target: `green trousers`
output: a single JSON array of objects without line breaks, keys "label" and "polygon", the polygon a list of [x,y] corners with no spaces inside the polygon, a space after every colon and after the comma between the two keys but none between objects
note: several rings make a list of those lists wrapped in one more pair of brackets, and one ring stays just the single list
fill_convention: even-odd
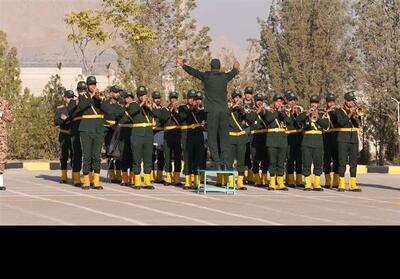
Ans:
[{"label": "green trousers", "polygon": [[121,168],[122,172],[126,172],[130,169],[132,169],[133,162],[131,144],[131,130],[133,129],[123,127],[121,130],[119,141],[120,161]]},{"label": "green trousers", "polygon": [[82,150],[81,145],[80,136],[78,133],[77,135],[73,135],[71,136],[72,154],[72,164],[73,172],[81,172],[82,168]]},{"label": "green trousers", "polygon": [[246,143],[236,143],[232,144],[231,142],[230,147],[228,159],[228,167],[229,169],[233,169],[234,160],[236,159],[236,168],[238,172],[239,176],[244,176],[244,173],[246,168],[245,161],[246,147]]},{"label": "green trousers", "polygon": [[[106,151],[107,152],[108,152],[112,139],[114,133],[114,129],[110,128],[111,127],[106,127],[105,130],[105,136],[104,140]],[[120,160],[111,161],[111,158],[108,158],[107,163],[110,167],[111,170],[121,170]]]},{"label": "green trousers", "polygon": [[297,175],[298,174],[302,174],[302,157],[301,144],[293,144],[288,146],[288,158],[286,166],[287,173],[290,174],[294,174],[295,171]]},{"label": "green trousers", "polygon": [[268,157],[269,171],[271,176],[283,176],[284,174],[284,165],[286,160],[287,152],[287,146],[278,147],[274,147],[268,146],[267,149]]},{"label": "green trousers", "polygon": [[[229,118],[230,116],[228,112],[214,112],[212,111],[207,113],[207,121],[208,141],[208,145],[211,155],[211,159],[215,164],[220,165],[227,165],[228,156],[229,152]],[[219,137],[220,147],[219,151],[218,137]]]},{"label": "green trousers", "polygon": [[358,149],[358,143],[354,143],[338,142],[338,171],[340,176],[343,177],[345,176],[346,166],[348,162],[350,166],[350,176],[352,177],[356,177],[357,173],[357,169]]},{"label": "green trousers", "polygon": [[321,146],[309,147],[311,146],[303,146],[301,147],[302,153],[302,158],[303,172],[302,174],[306,177],[310,176],[311,174],[311,169],[312,163],[314,168],[313,171],[314,175],[319,176],[322,174],[323,168],[323,147]]},{"label": "green trousers", "polygon": [[62,170],[66,170],[68,167],[68,161],[71,157],[72,160],[72,148],[71,139],[70,135],[64,134],[60,134],[59,137],[60,147],[61,151],[60,162],[61,168]]},{"label": "green trousers", "polygon": [[251,157],[253,161],[252,162],[252,170],[254,174],[260,173],[259,172],[260,168],[262,172],[265,175],[268,171],[268,157],[266,143],[266,138],[264,134],[260,134],[258,135],[254,135],[251,144]]},{"label": "green trousers", "polygon": [[80,132],[80,136],[83,156],[83,175],[88,175],[92,170],[96,173],[100,173],[101,165],[101,151],[104,139],[104,134],[95,133],[87,132]]},{"label": "green trousers", "polygon": [[338,173],[339,164],[338,157],[338,147],[337,142],[330,142],[324,141],[324,163],[323,170],[325,174],[330,174],[331,172]]},{"label": "green trousers", "polygon": [[[181,144],[180,137],[175,140],[170,140],[172,139],[166,140],[164,142],[164,152],[165,166],[165,170],[167,173],[171,173],[172,171],[177,172],[181,172],[182,168],[182,149]],[[172,167],[172,166],[172,162],[174,162],[174,171]]]},{"label": "green trousers", "polygon": [[141,165],[142,161],[143,163],[144,174],[150,174],[152,169],[152,162],[153,140],[153,136],[149,137],[147,136],[143,137],[137,135],[131,138],[131,145],[133,161],[133,171],[135,175],[140,175],[141,171]]}]

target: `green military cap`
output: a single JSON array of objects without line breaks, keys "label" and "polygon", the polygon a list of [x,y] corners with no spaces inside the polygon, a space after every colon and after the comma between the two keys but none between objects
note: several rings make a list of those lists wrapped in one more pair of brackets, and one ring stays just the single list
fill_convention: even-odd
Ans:
[{"label": "green military cap", "polygon": [[131,97],[134,98],[134,94],[132,92],[128,91],[123,91],[121,95],[123,98]]},{"label": "green military cap", "polygon": [[347,101],[355,100],[356,99],[355,94],[355,92],[354,91],[351,91],[346,93],[345,92],[344,99]]},{"label": "green military cap", "polygon": [[254,100],[257,101],[264,101],[265,98],[263,94],[259,93],[255,95]]},{"label": "green military cap", "polygon": [[325,98],[326,100],[326,102],[334,101],[336,100],[336,96],[332,93],[328,93]]},{"label": "green military cap", "polygon": [[97,84],[97,82],[96,77],[93,76],[89,76],[86,81],[87,85],[93,85]]},{"label": "green military cap", "polygon": [[79,81],[77,85],[77,89],[78,91],[82,91],[87,89],[87,85],[85,81]]},{"label": "green military cap", "polygon": [[156,91],[152,93],[152,98],[155,99],[161,99],[161,93],[158,91]]},{"label": "green military cap", "polygon": [[203,93],[200,91],[196,92],[196,95],[194,97],[194,99],[199,100],[201,99],[202,101],[203,97]]},{"label": "green military cap", "polygon": [[254,92],[254,88],[250,86],[249,86],[245,88],[244,93],[247,94],[253,94]]},{"label": "green military cap", "polygon": [[310,103],[314,102],[318,102],[319,103],[321,98],[317,95],[312,95],[310,98]]},{"label": "green military cap", "polygon": [[145,86],[139,86],[137,89],[136,95],[137,94],[139,96],[147,95],[147,90]]},{"label": "green military cap", "polygon": [[284,97],[278,94],[275,94],[273,97],[273,101],[276,101],[280,99],[283,101],[284,99]]},{"label": "green military cap", "polygon": [[238,89],[236,89],[232,92],[231,97],[234,98],[238,96],[242,97],[241,91]]},{"label": "green military cap", "polygon": [[68,90],[64,91],[64,92],[63,96],[67,98],[73,98],[74,96],[74,92],[71,90]]},{"label": "green military cap", "polygon": [[187,94],[187,99],[190,98],[194,98],[196,95],[196,91],[193,89],[192,89],[188,91]]},{"label": "green military cap", "polygon": [[285,92],[285,97],[288,101],[297,100],[298,100],[298,98],[295,94],[295,93],[289,90]]},{"label": "green military cap", "polygon": [[179,94],[177,92],[173,91],[174,92],[170,92],[169,97],[169,99],[175,98],[179,98]]},{"label": "green military cap", "polygon": [[119,87],[115,85],[110,87],[110,92],[118,93],[123,91],[124,90]]}]

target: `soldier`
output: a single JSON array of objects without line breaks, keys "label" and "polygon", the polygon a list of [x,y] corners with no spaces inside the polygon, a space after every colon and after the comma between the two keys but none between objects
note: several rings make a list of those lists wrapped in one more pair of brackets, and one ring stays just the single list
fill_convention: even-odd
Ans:
[{"label": "soldier", "polygon": [[[153,146],[152,169],[153,173],[152,177],[156,184],[157,183],[164,183],[163,177],[163,173],[165,162],[163,147],[162,143],[161,145],[155,146]],[[157,91],[156,91],[152,93],[152,97],[154,104],[154,109],[155,111],[159,111],[160,114],[162,109],[161,100],[161,93]],[[156,125],[153,129],[154,136],[156,139],[156,135],[160,133],[163,133],[163,128],[160,123],[159,119],[155,119],[156,121]]]},{"label": "soldier", "polygon": [[54,122],[55,126],[59,127],[59,140],[61,152],[60,163],[61,168],[61,172],[60,183],[64,184],[67,183],[67,169],[68,161],[72,156],[72,149],[70,132],[71,120],[68,109],[69,102],[74,98],[74,91],[68,90],[64,92],[63,98],[64,104],[57,107],[55,113]]},{"label": "soldier", "polygon": [[0,191],[3,191],[7,189],[4,185],[3,175],[5,170],[5,166],[7,161],[8,143],[7,129],[6,125],[13,120],[13,114],[12,110],[11,105],[5,98],[0,96]]},{"label": "soldier", "polygon": [[338,171],[340,176],[339,181],[339,191],[345,191],[345,174],[347,161],[349,162],[350,168],[350,172],[349,191],[358,192],[362,190],[358,188],[356,179],[357,169],[357,163],[359,143],[358,134],[359,136],[360,122],[360,118],[357,113],[355,103],[355,95],[353,91],[345,93],[344,98],[345,100],[343,108],[336,110],[336,116],[338,127],[338,134],[337,138],[338,146]]},{"label": "soldier", "polygon": [[[302,144],[302,152],[303,174],[305,178],[305,191],[309,191],[313,190],[318,191],[323,191],[323,190],[320,184],[320,176],[323,170],[323,141],[322,134],[323,130],[329,129],[329,123],[327,114],[320,112],[319,109],[320,98],[317,94],[310,97],[310,109],[302,113],[297,117],[297,121],[303,125],[304,133]],[[313,163],[314,180],[311,184],[311,167]]]},{"label": "soldier", "polygon": [[[228,148],[228,138],[229,140],[228,127],[229,117],[227,103],[227,88],[228,82],[232,80],[239,72],[240,64],[236,61],[233,66],[233,70],[228,73],[221,73],[221,62],[217,59],[213,59],[211,62],[211,71],[202,72],[186,65],[183,59],[178,59],[178,65],[181,66],[189,74],[199,79],[203,82],[205,90],[205,102],[204,106],[207,113],[208,123],[208,143],[211,154],[211,159],[213,163],[210,167],[212,169],[224,169],[226,165]],[[222,147],[218,148],[218,136]],[[221,158],[219,152],[219,151],[221,151]]]},{"label": "soldier", "polygon": [[268,126],[268,133],[266,142],[270,175],[271,177],[269,188],[271,190],[275,190],[277,185],[279,190],[288,190],[284,184],[284,166],[287,154],[287,136],[285,132],[286,130],[287,124],[290,120],[285,111],[283,104],[284,100],[283,96],[275,94],[273,98],[273,107],[271,110],[267,110],[265,117],[266,123]]},{"label": "soldier", "polygon": [[[301,146],[303,135],[303,130],[301,125],[296,120],[297,116],[301,113],[301,109],[297,104],[298,97],[291,91],[287,91],[285,95],[286,95],[287,105],[290,106],[291,110],[288,123],[286,132],[288,141],[288,158],[286,167],[287,171],[287,183],[289,187],[294,188],[295,186],[299,187],[303,187],[302,166],[302,159]],[[296,172],[296,181],[295,179],[294,172]]]},{"label": "soldier", "polygon": [[[242,107],[242,96],[240,90],[234,90],[231,96],[232,100],[230,106],[229,136],[230,144],[230,149],[228,164],[228,168],[233,168],[233,165],[235,158],[237,166],[236,167],[238,172],[237,185],[238,190],[248,190],[243,184],[245,168],[245,161],[246,145],[248,142],[248,135],[246,134],[245,127],[242,123],[244,122],[245,118],[245,113]],[[229,176],[229,186],[233,188],[233,176]]]},{"label": "soldier", "polygon": [[[162,109],[161,118],[162,125],[164,128],[164,147],[165,169],[166,175],[165,186],[169,186],[171,185],[178,186],[182,186],[180,179],[181,168],[182,158],[181,135],[181,120],[179,114],[179,105],[178,101],[179,95],[177,92],[171,92],[169,95],[169,99],[170,103],[166,108]],[[174,171],[172,168],[172,161],[174,165]]]},{"label": "soldier", "polygon": [[131,139],[131,147],[133,154],[133,170],[135,177],[135,184],[134,189],[142,189],[141,164],[143,161],[144,177],[144,189],[148,189],[152,190],[155,188],[151,184],[152,157],[153,143],[154,139],[153,130],[153,126],[155,126],[155,122],[154,118],[159,118],[160,116],[158,111],[153,109],[151,100],[149,99],[147,90],[145,86],[139,86],[137,90],[137,95],[138,101],[131,104],[127,109],[133,123],[133,129]]},{"label": "soldier", "polygon": [[89,76],[86,81],[88,88],[88,93],[79,95],[79,102],[78,106],[82,114],[79,128],[83,157],[83,173],[84,179],[82,189],[89,190],[91,182],[89,176],[90,172],[93,172],[93,188],[97,190],[102,190],[103,188],[100,184],[101,156],[101,151],[104,139],[104,113],[101,108],[104,97],[99,92],[97,88],[97,82],[95,76]]},{"label": "soldier", "polygon": [[[250,138],[251,144],[252,170],[254,174],[255,180],[255,185],[259,187],[267,184],[268,162],[266,144],[268,123],[267,125],[265,117],[266,112],[264,104],[264,95],[260,93],[255,95],[254,99],[255,101],[255,105],[254,109],[247,113],[246,119],[251,125],[250,129],[251,136]],[[262,172],[260,176],[260,167]]]},{"label": "soldier", "polygon": [[[105,121],[104,125],[105,129],[105,137],[104,139],[106,151],[108,152],[115,129],[117,120],[117,116],[121,114],[122,108],[120,104],[121,98],[120,94],[123,90],[117,86],[113,85],[110,89],[111,98],[103,103],[102,106],[105,112]],[[122,183],[122,176],[121,171],[120,160],[112,160],[108,155],[107,163],[109,167],[108,173],[111,183]]]},{"label": "soldier", "polygon": [[[325,189],[338,188],[339,184],[338,161],[337,134],[336,127],[337,129],[336,111],[337,107],[335,102],[336,98],[335,94],[330,93],[326,95],[327,112],[329,117],[329,130],[323,132],[324,156],[324,166],[323,168],[325,176]],[[334,173],[333,180],[331,175],[332,171]]]},{"label": "soldier", "polygon": [[[254,176],[252,168],[251,147],[251,135],[248,135],[249,139],[248,143],[246,145],[245,164],[247,168],[247,172],[246,183],[251,185],[255,183],[254,178]],[[244,94],[243,107],[250,109],[253,109],[255,105],[254,104],[254,100],[253,96],[254,92],[254,88],[249,86],[245,88]],[[249,126],[247,122],[246,124],[246,128],[249,129],[250,125]]]}]

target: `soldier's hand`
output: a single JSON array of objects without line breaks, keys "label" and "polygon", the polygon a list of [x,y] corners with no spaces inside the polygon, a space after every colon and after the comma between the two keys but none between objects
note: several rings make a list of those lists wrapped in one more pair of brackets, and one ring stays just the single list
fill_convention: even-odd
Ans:
[{"label": "soldier's hand", "polygon": [[177,62],[177,65],[181,67],[184,65],[185,61],[183,58],[179,58]]},{"label": "soldier's hand", "polygon": [[234,69],[239,70],[240,66],[240,64],[236,59],[233,66]]},{"label": "soldier's hand", "polygon": [[67,117],[64,113],[62,113],[60,118],[64,121],[68,118]]}]

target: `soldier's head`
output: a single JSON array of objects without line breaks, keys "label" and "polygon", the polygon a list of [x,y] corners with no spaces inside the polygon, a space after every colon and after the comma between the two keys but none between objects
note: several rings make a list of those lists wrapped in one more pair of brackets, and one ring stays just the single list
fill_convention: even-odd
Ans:
[{"label": "soldier's head", "polygon": [[218,71],[218,73],[221,69],[221,63],[219,59],[212,59],[210,64],[211,68],[211,71]]},{"label": "soldier's head", "polygon": [[161,93],[158,91],[156,91],[152,93],[152,98],[154,103],[158,106],[162,105],[161,104]]},{"label": "soldier's head", "polygon": [[77,85],[77,92],[80,93],[85,93],[87,89],[87,85],[85,81],[79,81]]},{"label": "soldier's head", "polygon": [[116,100],[120,99],[121,95],[121,91],[122,93],[123,91],[124,90],[119,87],[115,85],[110,88],[111,97],[115,100]]},{"label": "soldier's head", "polygon": [[254,88],[250,86],[247,86],[244,91],[245,101],[248,102],[252,102],[253,100]]},{"label": "soldier's head", "polygon": [[231,97],[234,103],[238,103],[242,98],[242,94],[240,90],[238,89],[236,89],[232,92]]},{"label": "soldier's head", "polygon": [[273,97],[274,106],[277,110],[278,109],[283,105],[284,101],[284,97],[278,94],[275,94]]},{"label": "soldier's head", "polygon": [[89,76],[86,81],[88,91],[92,93],[96,91],[97,87],[97,82],[96,77],[92,76]]},{"label": "soldier's head", "polygon": [[326,102],[328,108],[334,107],[336,104],[335,105],[336,97],[333,93],[328,93],[325,98]]},{"label": "soldier's head", "polygon": [[255,103],[256,107],[261,107],[265,104],[264,103],[265,98],[263,94],[259,93],[255,95],[254,98]]},{"label": "soldier's head", "polygon": [[198,106],[203,104],[204,95],[203,92],[199,91],[197,91],[195,96],[194,99],[194,105],[197,105]]},{"label": "soldier's head", "polygon": [[188,91],[187,94],[186,98],[187,100],[187,104],[191,106],[192,104],[193,106],[194,98],[196,95],[196,90],[192,89]]},{"label": "soldier's head", "polygon": [[297,100],[298,102],[298,98],[295,94],[295,93],[289,90],[285,92],[285,96],[287,104],[291,105],[292,106],[296,105]]},{"label": "soldier's head", "polygon": [[345,101],[345,103],[346,107],[350,108],[355,106],[355,99],[356,101],[355,92],[353,91],[352,91],[345,93],[344,97]]},{"label": "soldier's head", "polygon": [[128,91],[124,91],[122,94],[123,99],[124,97],[125,104],[129,105],[134,102],[134,97],[133,93]]},{"label": "soldier's head", "polygon": [[136,92],[138,100],[140,101],[138,102],[142,102],[144,99],[148,98],[147,93],[148,95],[147,88],[144,86],[140,86],[137,88],[137,92]]},{"label": "soldier's head", "polygon": [[66,90],[63,95],[64,100],[65,104],[68,104],[74,97],[74,92],[71,90]]},{"label": "soldier's head", "polygon": [[320,97],[317,95],[312,95],[310,98],[310,107],[316,109],[319,107],[320,103]]},{"label": "soldier's head", "polygon": [[175,92],[175,91],[171,92],[170,92],[169,96],[169,100],[171,104],[174,104],[178,102],[179,97],[179,93]]}]

